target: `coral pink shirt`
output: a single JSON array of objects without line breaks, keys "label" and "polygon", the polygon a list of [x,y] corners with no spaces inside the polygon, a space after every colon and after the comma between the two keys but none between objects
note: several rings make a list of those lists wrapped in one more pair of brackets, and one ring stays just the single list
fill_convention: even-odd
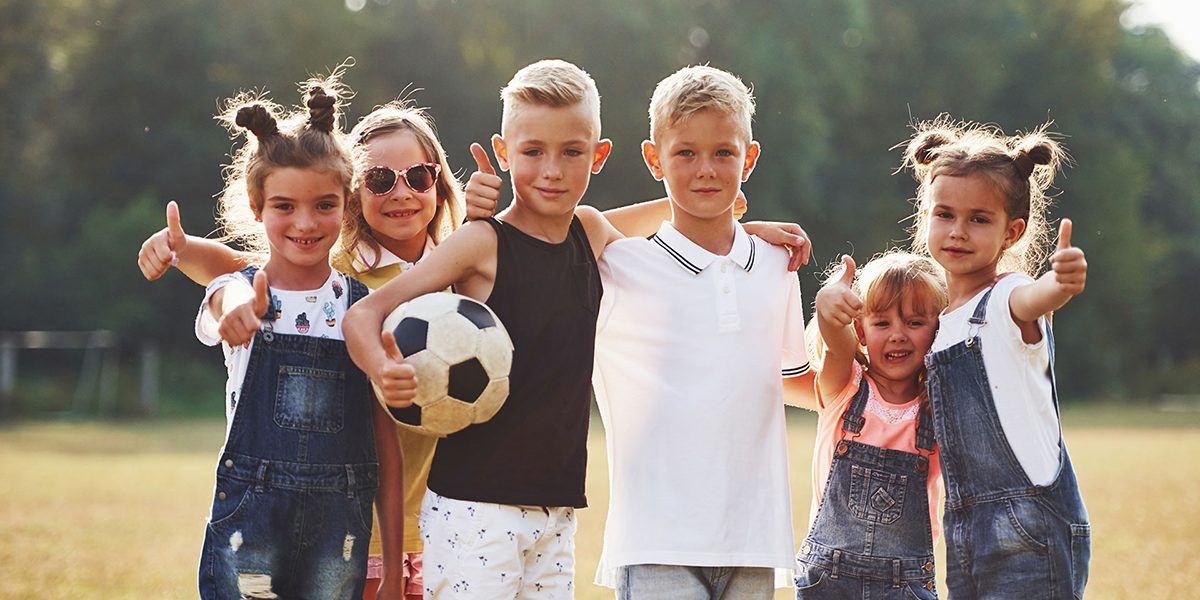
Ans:
[{"label": "coral pink shirt", "polygon": [[[858,390],[862,375],[861,366],[855,361],[849,383],[831,400],[826,402],[821,394],[819,385],[816,386],[818,421],[813,457],[812,474],[813,494],[809,520],[810,526],[815,519],[830,471],[836,446],[846,433],[842,429],[842,417]],[[919,398],[900,404],[889,404],[883,400],[874,382],[868,377],[869,395],[864,414],[865,424],[855,441],[874,446],[916,453],[916,432],[919,414]],[[931,527],[935,544],[941,532],[938,510],[943,497],[939,454],[936,447],[930,458],[927,486]]]}]

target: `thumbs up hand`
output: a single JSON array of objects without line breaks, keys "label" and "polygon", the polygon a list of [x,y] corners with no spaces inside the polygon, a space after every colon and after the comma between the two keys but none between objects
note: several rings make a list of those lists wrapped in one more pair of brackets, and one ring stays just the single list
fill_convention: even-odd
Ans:
[{"label": "thumbs up hand", "polygon": [[491,164],[489,154],[480,143],[472,143],[470,150],[472,155],[475,160],[477,169],[471,176],[465,188],[466,220],[473,220],[491,217],[496,211],[502,185],[502,181]]},{"label": "thumbs up hand", "polygon": [[167,227],[152,235],[144,241],[138,255],[138,266],[147,280],[153,281],[158,279],[172,266],[177,262],[179,253],[183,250],[187,242],[185,233],[181,225],[178,207],[176,201],[169,201],[166,207],[166,221]]},{"label": "thumbs up hand", "polygon": [[414,368],[409,364],[404,362],[404,358],[391,331],[382,331],[381,340],[385,353],[385,357],[377,367],[372,378],[380,398],[389,408],[403,408],[411,405],[416,396],[417,382]]},{"label": "thumbs up hand", "polygon": [[219,320],[218,332],[222,340],[232,347],[249,343],[261,327],[261,318],[270,306],[268,278],[264,271],[260,270],[254,276],[252,294],[242,293],[240,299],[230,295],[232,286],[226,286],[222,300],[223,305],[235,304],[229,309],[224,311]]},{"label": "thumbs up hand", "polygon": [[848,255],[842,255],[843,269],[841,276],[829,282],[818,291],[815,304],[818,317],[842,327],[848,326],[860,315],[863,305],[862,300],[852,291],[852,286],[856,273],[856,266],[854,260]]},{"label": "thumbs up hand", "polygon": [[1063,218],[1060,223],[1058,243],[1055,252],[1051,255],[1050,260],[1054,280],[1060,292],[1072,296],[1079,294],[1084,290],[1086,279],[1087,265],[1084,253],[1080,248],[1071,245],[1072,223],[1070,219]]}]

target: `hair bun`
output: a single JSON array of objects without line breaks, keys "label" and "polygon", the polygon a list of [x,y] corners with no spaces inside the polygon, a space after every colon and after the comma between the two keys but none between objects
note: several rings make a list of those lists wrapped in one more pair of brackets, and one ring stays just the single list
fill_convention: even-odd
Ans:
[{"label": "hair bun", "polygon": [[335,115],[336,98],[328,94],[323,87],[314,85],[309,88],[306,105],[309,110],[309,126],[328,133],[333,130],[335,122]]},{"label": "hair bun", "polygon": [[929,165],[937,156],[936,149],[952,143],[958,138],[952,132],[944,130],[930,130],[918,134],[909,145],[908,150],[909,156],[914,163],[922,165]]},{"label": "hair bun", "polygon": [[1018,149],[1013,157],[1014,165],[1023,179],[1031,176],[1036,166],[1052,164],[1055,158],[1055,152],[1051,142],[1042,140],[1026,147]]},{"label": "hair bun", "polygon": [[235,122],[238,126],[249,129],[259,140],[279,134],[276,120],[264,105],[256,103],[239,108],[236,114]]}]

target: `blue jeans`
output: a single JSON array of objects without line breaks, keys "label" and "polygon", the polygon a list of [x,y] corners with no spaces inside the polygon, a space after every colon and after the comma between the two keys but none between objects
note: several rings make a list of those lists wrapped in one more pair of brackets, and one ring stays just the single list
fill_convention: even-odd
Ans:
[{"label": "blue jeans", "polygon": [[648,564],[620,566],[617,585],[617,596],[619,600],[716,600],[771,599],[774,593],[774,569],[767,567],[705,567]]}]

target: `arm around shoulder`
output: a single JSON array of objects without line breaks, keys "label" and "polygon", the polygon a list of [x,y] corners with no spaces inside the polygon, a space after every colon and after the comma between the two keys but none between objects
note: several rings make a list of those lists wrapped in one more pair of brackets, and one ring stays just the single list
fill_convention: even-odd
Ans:
[{"label": "arm around shoulder", "polygon": [[607,218],[607,213],[603,214],[593,207],[580,205],[576,208],[575,215],[579,218],[587,236],[595,257],[599,258],[607,246],[613,242],[625,237]]}]

